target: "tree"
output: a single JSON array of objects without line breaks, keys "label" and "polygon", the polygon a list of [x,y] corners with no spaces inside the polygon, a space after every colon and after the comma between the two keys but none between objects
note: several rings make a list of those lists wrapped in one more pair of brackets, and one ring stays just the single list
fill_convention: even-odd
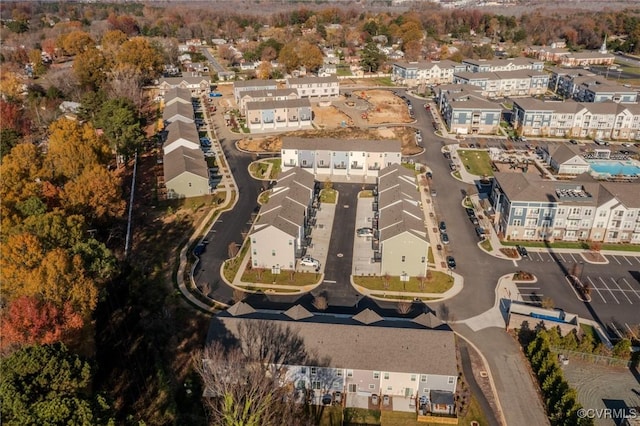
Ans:
[{"label": "tree", "polygon": [[70,332],[81,328],[83,324],[82,318],[68,303],[59,308],[50,302],[42,301],[34,297],[27,297],[23,296],[10,303],[6,310],[5,316],[0,324],[0,330],[3,337],[0,343],[3,349],[16,345],[43,344],[51,344],[62,340]]},{"label": "tree", "polygon": [[76,55],[83,51],[84,51],[95,46],[95,40],[87,33],[81,30],[77,30],[69,33],[61,35],[56,42],[57,46],[63,50],[67,54],[72,55]]},{"label": "tree", "polygon": [[279,63],[283,65],[288,72],[298,68],[300,64],[300,60],[298,56],[296,51],[296,47],[295,43],[288,43],[282,47],[279,53],[278,58]]},{"label": "tree", "polygon": [[0,132],[0,161],[8,155],[13,147],[17,145],[20,141],[21,137],[17,131],[13,129],[2,129]]},{"label": "tree", "polygon": [[36,273],[40,265],[43,254],[43,248],[36,236],[28,233],[17,233],[9,236],[0,246],[0,276],[2,283],[0,290],[3,302],[11,301],[22,296],[32,296],[36,294],[38,290],[38,285]]},{"label": "tree", "polygon": [[293,330],[265,321],[255,321],[248,323],[238,323],[236,344],[224,346],[222,342],[216,342],[194,356],[194,365],[202,379],[205,390],[205,404],[209,410],[213,424],[229,426],[244,425],[249,426],[274,425],[302,425],[311,424],[308,411],[295,402],[292,386],[282,385],[285,379],[283,365],[308,365],[310,361],[302,340]]},{"label": "tree", "polygon": [[107,62],[103,52],[95,47],[91,47],[79,53],[73,63],[73,71],[78,81],[84,88],[93,92],[98,90],[106,80],[106,75],[105,70]]},{"label": "tree", "polygon": [[84,425],[109,423],[105,416],[103,400],[92,400],[90,395],[91,371],[89,363],[70,353],[62,343],[53,345],[29,346],[19,350],[4,360],[0,366],[0,396],[3,402],[0,413],[5,424],[65,424]]},{"label": "tree", "polygon": [[624,338],[619,340],[613,348],[613,356],[624,359],[629,359],[631,352],[631,340]]},{"label": "tree", "polygon": [[116,65],[121,65],[126,64],[131,65],[137,69],[140,73],[144,82],[150,82],[161,73],[163,66],[162,53],[151,44],[147,38],[143,37],[134,37],[123,43],[120,47],[116,55]]},{"label": "tree", "polygon": [[46,207],[40,198],[34,197],[30,199],[33,204],[40,203],[37,211],[24,219],[23,224],[24,230],[37,237],[44,250],[49,250],[57,247],[70,248],[82,241],[86,232],[85,218],[79,215],[69,214],[59,209],[45,213]]},{"label": "tree", "polygon": [[326,310],[328,307],[328,302],[326,297],[322,295],[318,295],[320,296],[315,296],[312,303],[315,308],[321,311]]},{"label": "tree", "polygon": [[85,168],[81,174],[66,184],[63,191],[62,202],[63,207],[69,212],[83,215],[88,219],[103,222],[107,220],[122,217],[126,208],[126,204],[122,197],[120,180],[117,175],[108,171],[103,165],[95,164]]},{"label": "tree", "polygon": [[80,175],[85,168],[97,164],[105,164],[109,154],[109,149],[105,139],[97,135],[95,130],[90,124],[81,124],[73,120],[62,118],[52,123],[49,129],[49,141],[45,164],[49,172],[54,179],[72,179]]},{"label": "tree", "polygon": [[271,73],[272,67],[270,62],[268,61],[262,61],[258,67],[256,71],[256,75],[258,79],[262,79],[264,80],[269,79]]},{"label": "tree", "polygon": [[405,55],[405,59],[409,61],[416,61],[421,59],[422,53],[422,43],[418,40],[412,40],[403,44],[403,48]]},{"label": "tree", "polygon": [[143,90],[143,76],[141,71],[135,66],[128,64],[122,64],[115,67],[109,74],[109,81],[108,90],[111,97],[129,100],[133,106],[138,109],[142,108],[144,101]]},{"label": "tree", "polygon": [[124,157],[125,161],[132,157],[134,153],[144,142],[145,136],[140,123],[135,106],[130,99],[123,98],[109,99],[104,103],[96,117],[95,122],[96,127],[101,128],[113,151]]},{"label": "tree", "polygon": [[366,44],[361,53],[361,58],[360,63],[362,67],[370,72],[376,72],[384,59],[384,56],[378,49],[374,42],[370,42]]},{"label": "tree", "polygon": [[411,302],[402,301],[397,303],[397,310],[401,315],[405,315],[409,313],[411,310]]},{"label": "tree", "polygon": [[297,53],[299,58],[300,64],[304,66],[308,71],[314,72],[318,70],[323,63],[323,56],[322,52],[318,46],[310,43],[306,41],[302,41],[297,43]]}]

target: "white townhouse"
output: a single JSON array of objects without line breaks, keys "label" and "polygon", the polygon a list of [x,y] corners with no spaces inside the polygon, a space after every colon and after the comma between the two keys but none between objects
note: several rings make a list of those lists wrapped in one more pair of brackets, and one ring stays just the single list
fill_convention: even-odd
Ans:
[{"label": "white townhouse", "polygon": [[449,84],[453,82],[454,73],[466,71],[466,65],[448,60],[441,61],[398,62],[393,63],[391,79],[396,84],[413,87],[421,85],[430,85]]},{"label": "white townhouse", "polygon": [[160,95],[163,96],[171,89],[178,88],[186,89],[190,91],[192,96],[196,97],[209,92],[211,88],[211,78],[207,76],[184,76],[182,77],[169,77],[160,79],[158,87],[160,91]]},{"label": "white townhouse", "polygon": [[243,115],[246,116],[246,107],[248,103],[253,102],[280,101],[285,100],[298,99],[297,90],[286,88],[281,89],[269,89],[253,90],[241,91],[238,106]]},{"label": "white townhouse", "polygon": [[329,76],[325,77],[311,77],[289,78],[287,79],[286,84],[287,88],[297,90],[298,96],[301,98],[306,98],[323,100],[324,99],[333,99],[339,97],[339,79],[335,76]]},{"label": "white townhouse", "polygon": [[295,168],[281,173],[276,184],[272,189],[268,200],[261,208],[257,219],[249,236],[250,246],[251,264],[253,268],[292,270],[296,268],[296,259],[302,256],[308,244],[312,221],[315,214],[313,203],[316,197],[314,176],[309,172],[300,168]]},{"label": "white townhouse", "polygon": [[251,79],[253,80],[238,81],[234,82],[233,87],[234,94],[234,98],[239,106],[240,100],[243,94],[248,91],[271,90],[275,90],[279,87],[277,81],[273,80],[265,80]]},{"label": "white townhouse", "polygon": [[191,90],[178,87],[174,87],[176,88],[169,89],[164,95],[163,103],[165,108],[174,103],[180,103],[192,106]]},{"label": "white townhouse", "polygon": [[198,132],[194,123],[187,123],[179,120],[171,123],[166,127],[167,136],[163,146],[163,153],[166,155],[175,149],[182,146],[191,149],[200,149],[200,142]]},{"label": "white townhouse", "polygon": [[163,111],[163,121],[166,123],[171,123],[175,121],[181,121],[185,123],[195,123],[195,116],[193,107],[191,103],[173,102],[168,105],[166,105]]},{"label": "white townhouse", "polygon": [[382,168],[401,163],[401,143],[397,140],[343,140],[327,138],[318,138],[308,139],[296,137],[283,137],[281,150],[282,170],[287,170],[297,167],[307,170],[315,175],[319,181],[333,176],[362,177],[375,177]]}]

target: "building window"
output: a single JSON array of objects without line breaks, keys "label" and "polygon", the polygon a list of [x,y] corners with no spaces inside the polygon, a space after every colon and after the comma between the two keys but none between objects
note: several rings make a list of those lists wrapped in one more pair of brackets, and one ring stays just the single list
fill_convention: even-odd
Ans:
[{"label": "building window", "polygon": [[337,378],[338,377],[342,377],[343,375],[343,370],[340,369],[336,371]]},{"label": "building window", "polygon": [[306,374],[306,367],[302,367],[301,370],[301,374]]},{"label": "building window", "polygon": [[421,259],[421,263],[425,263],[426,258],[424,257],[426,256],[422,256]]},{"label": "building window", "polygon": [[391,375],[387,372],[384,373],[384,378],[385,380],[389,380],[390,376]]},{"label": "building window", "polygon": [[276,256],[276,251],[274,250],[272,250],[272,256]]},{"label": "building window", "polygon": [[317,390],[319,390],[321,387],[320,381],[312,381],[312,389]]},{"label": "building window", "polygon": [[347,370],[347,377],[353,377],[353,370]]},{"label": "building window", "polygon": [[455,377],[451,376],[449,376],[448,380],[448,384],[454,384],[455,382]]},{"label": "building window", "polygon": [[426,383],[427,381],[427,375],[421,375],[421,382]]},{"label": "building window", "polygon": [[414,382],[415,382],[417,378],[415,374],[412,374],[411,377],[411,381]]},{"label": "building window", "polygon": [[402,262],[405,262],[405,256],[402,256],[401,259]]},{"label": "building window", "polygon": [[369,384],[369,389],[375,389],[375,385],[373,384]]},{"label": "building window", "polygon": [[311,367],[311,373],[312,375],[316,375],[317,373],[317,367]]},{"label": "building window", "polygon": [[392,391],[392,386],[387,386],[387,390],[390,391]]},{"label": "building window", "polygon": [[379,379],[380,377],[380,372],[376,371],[374,371],[373,374],[373,378],[375,379]]}]

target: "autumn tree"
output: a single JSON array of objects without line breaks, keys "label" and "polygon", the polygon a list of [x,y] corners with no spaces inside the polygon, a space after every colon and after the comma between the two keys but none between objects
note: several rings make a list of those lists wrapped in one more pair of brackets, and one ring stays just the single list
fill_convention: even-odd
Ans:
[{"label": "autumn tree", "polygon": [[81,86],[88,90],[95,91],[100,88],[106,79],[105,66],[106,68],[106,60],[103,52],[95,47],[91,47],[79,53],[76,57],[73,64],[73,70],[76,77]]},{"label": "autumn tree", "polygon": [[107,170],[103,165],[94,164],[85,168],[80,175],[68,182],[63,190],[62,205],[66,211],[84,215],[90,220],[96,220],[101,222],[120,217],[124,214],[126,204],[122,197],[120,180],[114,173]]},{"label": "autumn tree", "polygon": [[134,37],[123,43],[118,50],[115,60],[115,66],[120,65],[127,64],[136,68],[140,73],[144,82],[150,82],[161,73],[163,66],[162,55],[160,51],[150,43],[148,38],[142,37]]},{"label": "autumn tree", "polygon": [[364,70],[371,72],[376,72],[382,63],[384,59],[384,54],[382,54],[374,43],[372,42],[366,44],[360,55],[361,58],[360,63]]},{"label": "autumn tree", "polygon": [[140,109],[143,107],[144,99],[143,89],[144,79],[142,72],[135,66],[128,64],[122,64],[117,66],[109,73],[107,90],[111,98],[117,98],[129,100],[135,108]]},{"label": "autumn tree", "polygon": [[91,369],[89,363],[69,352],[63,344],[41,345],[36,345],[23,348],[4,359],[0,366],[0,397],[2,401],[0,412],[4,423],[11,425],[23,424],[53,424],[100,425],[109,423],[109,408],[102,397],[92,398],[91,393]]},{"label": "autumn tree", "polygon": [[269,79],[271,73],[272,67],[270,62],[266,61],[262,61],[258,67],[256,71],[256,75],[258,79]]},{"label": "autumn tree", "polygon": [[95,42],[91,35],[84,31],[78,30],[65,34],[61,35],[56,42],[57,47],[61,48],[67,55],[76,55],[92,47],[95,47]]},{"label": "autumn tree", "polygon": [[9,235],[6,239],[0,246],[0,276],[2,283],[0,290],[0,294],[4,303],[9,302],[22,296],[34,296],[38,291],[37,273],[44,251],[42,246],[37,237],[29,233],[16,233],[18,234]]},{"label": "autumn tree", "polygon": [[34,144],[22,143],[14,146],[9,155],[3,157],[0,167],[0,175],[3,177],[0,180],[0,197],[2,201],[0,208],[2,212],[3,233],[7,230],[7,225],[14,217],[19,215],[19,211],[16,210],[16,206],[20,203],[32,197],[39,197],[41,186],[40,180],[42,173],[42,160],[37,148]]},{"label": "autumn tree", "polygon": [[54,179],[72,179],[80,175],[85,167],[97,164],[106,164],[110,151],[106,140],[102,137],[98,136],[94,128],[88,124],[81,124],[73,120],[62,118],[50,124],[48,150],[45,160],[45,167]]},{"label": "autumn tree", "polygon": [[286,69],[289,72],[303,65],[308,71],[315,71],[323,64],[323,56],[318,46],[311,43],[305,40],[296,40],[284,45],[280,51],[278,56],[278,60]]},{"label": "autumn tree", "polygon": [[23,296],[11,302],[7,308],[3,320],[0,324],[0,331],[3,337],[0,343],[2,350],[19,345],[42,344],[51,344],[62,340],[72,332],[81,328],[83,324],[83,319],[68,303],[59,308],[52,303],[40,300],[34,297],[27,297]]}]

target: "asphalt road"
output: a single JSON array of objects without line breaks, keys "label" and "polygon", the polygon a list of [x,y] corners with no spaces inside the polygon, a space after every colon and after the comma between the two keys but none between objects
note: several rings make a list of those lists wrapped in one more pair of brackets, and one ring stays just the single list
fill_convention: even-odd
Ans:
[{"label": "asphalt road", "polygon": [[209,47],[202,47],[201,51],[207,59],[211,65],[217,73],[223,72],[225,71],[221,64],[217,61],[217,60],[210,52],[208,48]]}]

